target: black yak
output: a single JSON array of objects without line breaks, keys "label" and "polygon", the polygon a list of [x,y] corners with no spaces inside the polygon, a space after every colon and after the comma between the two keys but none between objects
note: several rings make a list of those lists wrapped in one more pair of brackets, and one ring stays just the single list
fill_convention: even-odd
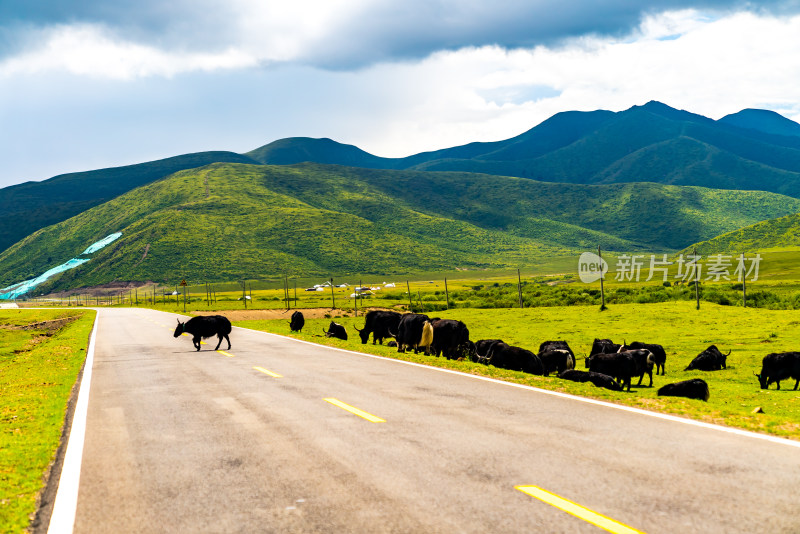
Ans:
[{"label": "black yak", "polygon": [[710,395],[707,383],[701,379],[692,379],[684,381],[668,384],[660,388],[657,392],[659,396],[676,396],[707,401]]},{"label": "black yak", "polygon": [[616,391],[622,391],[622,386],[612,377],[604,374],[595,372],[570,369],[562,372],[558,376],[563,379],[578,382],[592,382],[596,387],[600,387]]},{"label": "black yak", "polygon": [[634,342],[628,345],[628,349],[648,349],[653,355],[656,368],[656,374],[665,375],[665,370],[666,352],[662,345],[638,342]]},{"label": "black yak", "polygon": [[502,342],[493,345],[490,353],[488,357],[488,363],[498,368],[524,372],[537,375],[544,375],[545,371],[541,360],[535,353],[517,346],[511,346]]},{"label": "black yak", "polygon": [[488,360],[489,356],[494,345],[498,343],[503,343],[503,341],[499,339],[484,339],[476,342],[475,345],[475,357],[477,362],[485,365],[489,363]]},{"label": "black yak", "polygon": [[613,343],[610,339],[599,339],[595,338],[591,348],[589,356],[596,354],[603,353],[617,353],[621,346],[622,345]]},{"label": "black yak", "polygon": [[416,355],[421,349],[428,355],[430,345],[433,341],[433,327],[430,319],[427,315],[421,314],[410,313],[402,315],[397,328],[397,333],[389,331],[397,339],[398,352],[404,353],[407,349],[413,349]]},{"label": "black yak", "polygon": [[686,371],[692,370],[711,371],[717,371],[722,369],[726,369],[726,360],[731,351],[729,350],[728,354],[723,354],[715,345],[711,345],[692,360],[689,365],[683,370]]},{"label": "black yak", "polygon": [[457,320],[443,319],[435,319],[431,321],[433,332],[433,338],[430,350],[437,358],[441,353],[448,359],[457,359],[465,354],[470,355],[469,338],[469,330],[463,322]]},{"label": "black yak", "polygon": [[584,371],[573,369],[569,369],[559,373],[558,377],[562,379],[578,382],[585,382],[589,380],[590,371]]},{"label": "black yak", "polygon": [[560,340],[555,341],[545,341],[540,344],[539,350],[537,354],[540,355],[545,352],[559,350],[565,350],[571,355],[574,361],[575,356],[574,353],[566,341]]},{"label": "black yak", "polygon": [[229,347],[225,350],[230,350],[231,346],[229,335],[232,329],[231,323],[226,317],[219,315],[213,316],[200,316],[194,317],[183,323],[178,318],[178,324],[174,333],[176,338],[185,333],[191,334],[193,343],[198,352],[201,347],[201,339],[208,338],[216,335],[219,341],[214,350],[218,350],[224,338],[227,342]]},{"label": "black yak", "polygon": [[780,390],[780,381],[784,379],[789,379],[794,378],[796,382],[793,390],[797,390],[800,383],[800,353],[796,352],[786,352],[784,353],[771,353],[764,357],[762,361],[762,369],[760,374],[756,374],[762,389],[767,389],[771,383],[776,382],[776,389]]},{"label": "black yak", "polygon": [[639,380],[637,386],[641,385],[643,380],[644,374],[648,374],[650,382],[648,387],[652,387],[653,385],[652,371],[655,364],[655,357],[652,352],[646,349],[637,349],[631,350],[625,344],[617,351],[620,353],[627,353],[634,357],[637,368],[634,376],[639,376]]},{"label": "black yak", "polygon": [[370,310],[365,317],[365,325],[363,329],[356,328],[361,338],[362,344],[366,344],[369,338],[371,332],[373,336],[373,344],[377,343],[382,344],[384,338],[394,337],[391,333],[393,331],[397,332],[401,317],[400,313],[392,311],[376,310]]},{"label": "black yak", "polygon": [[614,391],[623,391],[623,387],[612,377],[608,375],[600,373],[590,371],[588,374],[588,381],[592,382],[594,386],[608,389]]},{"label": "black yak", "polygon": [[631,386],[631,378],[638,375],[636,362],[633,356],[626,352],[608,354],[602,353],[592,355],[585,360],[586,366],[590,371],[603,374],[608,375],[618,380],[620,384],[629,391]]},{"label": "black yak", "polygon": [[547,376],[552,372],[560,373],[569,369],[574,369],[575,365],[574,356],[564,349],[557,349],[553,350],[545,350],[537,355],[542,362],[545,371],[544,375]]},{"label": "black yak", "polygon": [[291,317],[290,324],[290,330],[293,332],[300,332],[304,325],[304,315],[299,311],[294,311]]},{"label": "black yak", "polygon": [[348,336],[345,327],[341,324],[332,321],[329,326],[328,331],[323,330],[326,337],[334,337],[343,340],[347,340]]}]

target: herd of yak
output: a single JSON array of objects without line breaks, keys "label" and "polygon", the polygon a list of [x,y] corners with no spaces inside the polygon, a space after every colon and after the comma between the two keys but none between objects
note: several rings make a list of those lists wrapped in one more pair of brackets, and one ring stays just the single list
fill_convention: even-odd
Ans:
[{"label": "herd of yak", "polygon": [[[387,346],[396,346],[399,352],[410,350],[436,356],[444,355],[448,359],[468,359],[475,362],[500,368],[547,376],[554,372],[559,378],[580,382],[590,382],[597,386],[617,391],[630,390],[632,379],[638,377],[638,385],[642,384],[645,373],[649,378],[649,387],[653,385],[653,368],[661,375],[665,374],[666,353],[662,345],[638,342],[617,344],[608,339],[595,339],[589,354],[585,359],[586,372],[575,369],[576,357],[566,341],[546,341],[541,343],[537,353],[520,347],[510,345],[499,339],[485,339],[474,342],[469,339],[469,330],[463,322],[450,319],[431,318],[425,314],[407,313],[372,309],[366,314],[364,327],[357,330],[364,345],[372,334],[374,344],[393,337]],[[796,380],[794,391],[800,383],[800,352],[770,353],[763,358],[761,373],[756,375],[763,390],[774,382],[779,390],[781,380],[792,378]],[[217,335],[219,342],[215,350],[226,340],[230,350],[231,323],[223,316],[197,316],[184,323],[179,320],[174,337],[186,333],[192,335],[195,348],[200,351],[200,339]],[[687,397],[707,401],[709,397],[708,385],[704,380],[697,378],[665,385],[658,390],[658,395]],[[692,360],[685,370],[716,371],[727,368],[727,354],[723,354],[715,345],[711,345]],[[332,321],[327,330],[322,329],[326,336],[347,340],[348,336],[344,326]],[[291,317],[290,329],[295,332],[301,331],[305,323],[302,312],[296,310]]]}]

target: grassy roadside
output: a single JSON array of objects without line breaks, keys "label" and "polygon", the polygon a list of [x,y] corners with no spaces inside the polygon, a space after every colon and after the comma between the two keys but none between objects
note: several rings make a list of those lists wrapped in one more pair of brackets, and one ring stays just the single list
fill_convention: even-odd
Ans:
[{"label": "grassy roadside", "polygon": [[59,444],[69,396],[86,356],[86,350],[95,315],[92,310],[0,310],[0,533],[24,532],[36,510],[37,496],[43,487],[45,474],[49,468]]},{"label": "grassy roadside", "polygon": [[[699,313],[691,302],[667,302],[655,304],[629,304],[612,306],[608,311],[601,312],[595,307],[578,306],[523,309],[459,309],[435,313],[438,317],[458,319],[466,322],[473,340],[495,338],[536,351],[543,340],[562,339],[568,341],[578,357],[577,368],[584,369],[582,356],[588,352],[594,338],[610,338],[617,342],[641,341],[662,344],[667,351],[666,376],[654,376],[654,385],[649,389],[646,375],[642,387],[633,387],[631,393],[611,391],[551,377],[539,377],[468,362],[451,361],[430,356],[397,353],[395,349],[373,344],[362,345],[354,328],[363,326],[363,318],[343,317],[335,319],[345,325],[349,333],[348,341],[332,340],[317,336],[331,319],[308,319],[302,334],[290,334],[287,320],[253,321],[236,321],[236,325],[299,338],[319,343],[461,371],[685,417],[800,440],[800,391],[792,391],[794,380],[783,380],[781,390],[761,390],[752,372],[760,372],[761,360],[768,353],[800,349],[800,311],[752,309],[703,303]],[[661,385],[690,378],[703,378],[709,385],[711,396],[708,402],[657,396],[656,391]],[[696,355],[711,344],[715,344],[726,353],[731,350],[727,370],[707,373],[683,370]],[[759,406],[765,413],[752,413]]]}]

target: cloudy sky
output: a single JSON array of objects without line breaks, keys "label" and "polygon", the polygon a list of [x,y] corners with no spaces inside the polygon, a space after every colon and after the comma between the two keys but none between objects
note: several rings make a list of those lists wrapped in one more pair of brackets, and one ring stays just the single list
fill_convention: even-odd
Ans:
[{"label": "cloudy sky", "polygon": [[381,156],[394,157],[472,142],[504,139],[517,135],[560,111],[606,109],[617,111],[655,100],[716,119],[745,108],[771,109],[800,122],[800,0],[752,2],[735,1],[537,0],[279,0],[1,0],[0,5],[0,187],[70,172],[136,163],[208,149],[245,152],[286,136],[328,137]]}]

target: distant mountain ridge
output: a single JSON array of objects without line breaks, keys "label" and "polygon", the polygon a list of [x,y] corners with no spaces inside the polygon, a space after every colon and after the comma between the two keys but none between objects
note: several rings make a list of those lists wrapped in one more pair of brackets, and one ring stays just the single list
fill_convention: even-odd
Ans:
[{"label": "distant mountain ridge", "polygon": [[724,123],[743,128],[756,130],[771,134],[789,136],[800,136],[800,124],[786,118],[779,114],[769,110],[753,109],[746,109],[736,113],[728,115],[720,119],[719,122]]},{"label": "distant mountain ridge", "polygon": [[800,135],[785,135],[800,130],[800,125],[773,112],[746,110],[717,121],[653,101],[621,112],[600,111],[559,113],[524,133],[503,141],[470,144],[398,158],[380,158],[351,145],[343,145],[329,139],[292,138],[279,140],[249,152],[247,156],[266,164],[292,164],[306,161],[380,169],[475,172],[486,174],[513,176],[553,182],[594,184],[609,183],[650,182],[729,189],[772,191],[800,198]]},{"label": "distant mountain ridge", "polygon": [[[478,142],[411,155],[403,158],[384,158],[333,140],[302,137],[280,139],[244,154],[228,152],[209,152],[189,154],[141,164],[58,176],[42,182],[31,182],[0,189],[0,251],[45,226],[60,222],[135,188],[164,178],[175,172],[221,162],[278,165],[291,165],[306,162],[372,169],[478,173],[489,175],[528,178],[545,182],[573,184],[610,184],[648,182],[735,190],[775,192],[800,199],[800,125],[771,111],[749,109],[714,120],[653,101],[622,111],[566,111],[553,116],[520,135],[496,142]],[[437,181],[437,174],[430,174],[429,180]]]}]

